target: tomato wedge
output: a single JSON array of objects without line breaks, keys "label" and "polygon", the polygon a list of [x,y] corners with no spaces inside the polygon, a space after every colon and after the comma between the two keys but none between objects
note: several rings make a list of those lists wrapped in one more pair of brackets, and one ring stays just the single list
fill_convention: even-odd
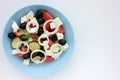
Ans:
[{"label": "tomato wedge", "polygon": [[45,62],[50,62],[54,60],[51,56],[47,56]]},{"label": "tomato wedge", "polygon": [[52,15],[47,11],[44,11],[43,13],[43,17],[45,21],[48,20],[53,19]]}]

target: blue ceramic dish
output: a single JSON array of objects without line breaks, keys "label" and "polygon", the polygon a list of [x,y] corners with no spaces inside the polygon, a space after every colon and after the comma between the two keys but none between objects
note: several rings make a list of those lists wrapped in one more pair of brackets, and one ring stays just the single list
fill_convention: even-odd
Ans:
[{"label": "blue ceramic dish", "polygon": [[[63,14],[60,13],[60,12],[53,8],[43,5],[30,5],[32,6],[28,6],[23,8],[19,10],[14,14],[10,18],[7,23],[4,30],[3,37],[3,45],[5,53],[9,61],[14,65],[20,70],[26,73],[33,75],[43,76],[46,75],[53,73],[61,69],[68,61],[71,57],[70,57],[73,52],[74,44],[74,36],[72,28],[70,24]],[[23,65],[23,59],[21,59],[14,55],[12,55],[11,41],[8,37],[8,33],[12,31],[12,29],[11,25],[13,21],[16,21],[19,25],[21,17],[26,14],[30,11],[33,11],[34,13],[39,9],[45,9],[49,11],[54,17],[61,17],[59,18],[63,21],[63,25],[65,30],[65,37],[68,43],[69,47],[61,56],[59,59],[49,63],[44,63],[36,65],[37,64],[32,63],[28,66]]]}]

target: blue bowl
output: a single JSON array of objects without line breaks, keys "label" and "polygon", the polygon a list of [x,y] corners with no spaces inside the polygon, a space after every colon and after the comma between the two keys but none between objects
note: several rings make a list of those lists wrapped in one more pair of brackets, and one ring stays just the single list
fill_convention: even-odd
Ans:
[{"label": "blue bowl", "polygon": [[[35,75],[42,76],[50,74],[55,72],[61,69],[68,61],[71,57],[70,57],[73,52],[74,44],[74,36],[72,28],[70,24],[63,14],[62,14],[58,11],[55,9],[48,6],[42,5],[30,5],[32,6],[28,6],[23,8],[19,10],[14,14],[10,18],[7,23],[4,30],[3,37],[3,45],[5,53],[10,62],[14,65],[20,70],[31,75]],[[65,37],[68,43],[69,47],[61,56],[60,58],[54,61],[49,63],[45,63],[39,64],[37,65],[32,63],[28,66],[23,65],[23,59],[21,59],[14,55],[12,55],[11,41],[8,37],[8,33],[12,31],[12,29],[11,25],[13,21],[16,21],[19,25],[21,17],[26,14],[30,11],[32,10],[34,13],[39,9],[45,9],[49,11],[54,17],[61,17],[59,18],[63,21],[63,25],[66,33],[65,32]]]}]

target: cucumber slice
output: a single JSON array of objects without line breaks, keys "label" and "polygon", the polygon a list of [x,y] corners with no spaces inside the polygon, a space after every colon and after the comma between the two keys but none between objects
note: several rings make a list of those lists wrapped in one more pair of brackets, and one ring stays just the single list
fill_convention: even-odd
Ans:
[{"label": "cucumber slice", "polygon": [[[18,43],[22,41],[21,40],[19,37],[16,37],[12,40],[11,45],[14,50],[16,48]],[[21,46],[20,44],[19,47]]]},{"label": "cucumber slice", "polygon": [[29,44],[29,49],[32,51],[36,50],[40,50],[40,46],[38,42],[34,41],[30,42],[29,42],[28,46]]}]

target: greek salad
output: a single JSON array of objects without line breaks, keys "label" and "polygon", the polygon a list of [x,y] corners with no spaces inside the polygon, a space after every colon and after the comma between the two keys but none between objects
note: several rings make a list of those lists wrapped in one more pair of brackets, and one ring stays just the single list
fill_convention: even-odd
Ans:
[{"label": "greek salad", "polygon": [[63,52],[64,50],[65,52],[68,48],[68,45],[66,40],[65,39],[65,31],[63,27],[63,23],[59,17],[53,17],[50,12],[46,11],[48,10],[39,9],[35,14],[33,11],[28,12],[27,14],[22,17],[20,21],[21,21],[20,24],[19,24],[14,21],[13,22],[11,26],[12,27],[12,31],[8,33],[8,36],[11,40],[12,53],[13,55],[17,55],[19,58],[23,58],[23,64],[25,65],[29,65],[30,62],[36,63],[37,64],[45,62],[50,62],[55,60],[59,58]]}]

